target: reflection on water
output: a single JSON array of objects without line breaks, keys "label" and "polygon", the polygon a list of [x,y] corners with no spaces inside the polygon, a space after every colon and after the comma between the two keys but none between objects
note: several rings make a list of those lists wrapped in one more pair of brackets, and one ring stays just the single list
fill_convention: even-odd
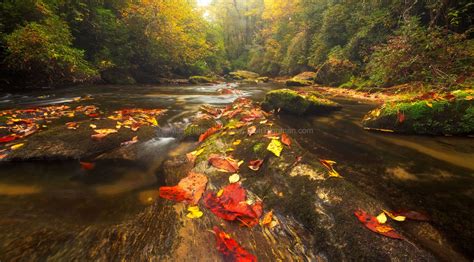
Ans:
[{"label": "reflection on water", "polygon": [[448,236],[465,254],[473,254],[474,251],[470,244],[474,230],[474,220],[471,213],[474,206],[474,139],[457,137],[434,137],[401,135],[386,133],[369,132],[362,129],[360,122],[364,114],[376,106],[352,101],[340,100],[343,109],[328,116],[300,117],[280,116],[280,122],[290,128],[311,128],[315,131],[311,134],[303,134],[295,137],[299,143],[320,158],[333,160],[337,162],[336,168],[345,178],[358,186],[368,193],[383,201],[395,209],[403,208],[427,211],[432,216],[434,225]]}]

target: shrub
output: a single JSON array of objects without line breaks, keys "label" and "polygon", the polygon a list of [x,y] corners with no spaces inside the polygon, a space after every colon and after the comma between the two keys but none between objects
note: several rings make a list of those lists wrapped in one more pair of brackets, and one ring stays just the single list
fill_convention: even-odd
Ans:
[{"label": "shrub", "polygon": [[31,22],[24,26],[17,29],[5,37],[6,43],[6,57],[5,62],[9,70],[13,71],[18,79],[15,80],[27,83],[55,85],[67,82],[81,82],[91,78],[96,72],[88,63],[84,58],[84,52],[72,47],[72,37],[67,24],[56,17],[46,18],[42,23]]},{"label": "shrub", "polygon": [[469,75],[473,68],[474,56],[474,41],[461,34],[452,33],[436,28],[429,29],[421,26],[417,19],[411,19],[403,24],[395,33],[395,36],[391,37],[386,44],[378,45],[371,56],[366,68],[367,73],[372,81],[377,84],[383,86],[389,86],[414,81],[454,83],[459,75]]}]

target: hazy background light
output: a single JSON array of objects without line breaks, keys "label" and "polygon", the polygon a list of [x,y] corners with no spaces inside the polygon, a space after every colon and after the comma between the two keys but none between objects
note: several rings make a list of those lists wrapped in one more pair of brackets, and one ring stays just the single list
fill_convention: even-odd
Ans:
[{"label": "hazy background light", "polygon": [[211,2],[213,0],[197,0],[198,7],[199,6],[208,6]]}]

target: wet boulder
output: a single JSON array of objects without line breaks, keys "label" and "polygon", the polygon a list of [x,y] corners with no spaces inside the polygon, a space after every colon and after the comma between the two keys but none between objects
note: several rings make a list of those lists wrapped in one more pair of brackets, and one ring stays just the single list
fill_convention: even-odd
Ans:
[{"label": "wet boulder", "polygon": [[313,81],[316,76],[316,74],[317,73],[308,71],[309,72],[303,72],[286,81],[286,85],[289,86],[308,86],[313,84]]},{"label": "wet boulder", "polygon": [[440,94],[432,92],[407,100],[388,102],[380,107],[373,110],[366,115],[363,120],[364,129],[413,134],[436,135],[465,135],[474,134],[474,92],[457,90],[449,93]]},{"label": "wet boulder", "polygon": [[237,70],[239,71],[230,72],[229,75],[231,79],[236,80],[257,80],[260,76],[260,75],[254,72],[242,70]]},{"label": "wet boulder", "polygon": [[316,92],[308,91],[306,92],[287,89],[280,89],[271,91],[266,94],[265,99],[262,105],[267,110],[280,109],[287,113],[299,115],[310,113],[322,113],[340,109],[340,106],[334,102],[324,98]]},{"label": "wet boulder", "polygon": [[199,84],[210,83],[214,83],[215,81],[212,77],[204,76],[192,76],[187,80],[192,84]]}]

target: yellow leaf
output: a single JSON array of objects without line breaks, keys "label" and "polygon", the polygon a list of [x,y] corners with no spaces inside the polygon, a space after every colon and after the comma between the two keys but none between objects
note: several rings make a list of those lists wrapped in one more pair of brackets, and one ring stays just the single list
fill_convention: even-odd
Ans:
[{"label": "yellow leaf", "polygon": [[272,139],[272,140],[267,147],[267,150],[273,153],[275,156],[280,157],[283,147],[280,141],[276,139]]},{"label": "yellow leaf", "polygon": [[94,124],[90,124],[89,126],[93,129],[97,128],[98,127]]},{"label": "yellow leaf", "polygon": [[151,117],[147,120],[151,123],[152,126],[158,126],[158,123],[156,119],[157,118]]},{"label": "yellow leaf", "polygon": [[241,142],[241,140],[237,140],[233,142],[233,145],[236,146],[240,144]]},{"label": "yellow leaf", "polygon": [[329,176],[332,177],[343,177],[335,170],[333,169],[329,171]]},{"label": "yellow leaf", "polygon": [[203,216],[203,212],[199,210],[199,207],[197,206],[192,206],[187,209],[189,212],[186,216],[189,218],[193,219],[195,218],[199,218]]},{"label": "yellow leaf", "polygon": [[384,210],[382,211],[386,214],[392,219],[400,222],[405,221],[406,217],[404,216],[396,216],[391,213],[391,212]]},{"label": "yellow leaf", "polygon": [[222,188],[221,191],[220,189],[216,195],[218,197],[219,197],[223,194],[224,190]]},{"label": "yellow leaf", "polygon": [[197,156],[201,155],[204,151],[203,147],[202,149],[201,149],[194,151],[191,152],[192,155],[197,157]]},{"label": "yellow leaf", "polygon": [[24,146],[24,143],[19,143],[21,144],[16,144],[11,146],[11,148],[10,146],[11,150],[15,150],[20,148]]},{"label": "yellow leaf", "polygon": [[433,107],[432,103],[427,101],[426,100],[426,105],[431,108]]},{"label": "yellow leaf", "polygon": [[386,223],[387,219],[387,218],[384,212],[383,212],[379,214],[376,218],[379,223],[382,224]]},{"label": "yellow leaf", "polygon": [[238,174],[234,174],[230,176],[229,179],[229,183],[236,183],[240,180],[240,176]]},{"label": "yellow leaf", "polygon": [[238,166],[240,167],[244,162],[244,160],[242,160],[238,162]]}]

